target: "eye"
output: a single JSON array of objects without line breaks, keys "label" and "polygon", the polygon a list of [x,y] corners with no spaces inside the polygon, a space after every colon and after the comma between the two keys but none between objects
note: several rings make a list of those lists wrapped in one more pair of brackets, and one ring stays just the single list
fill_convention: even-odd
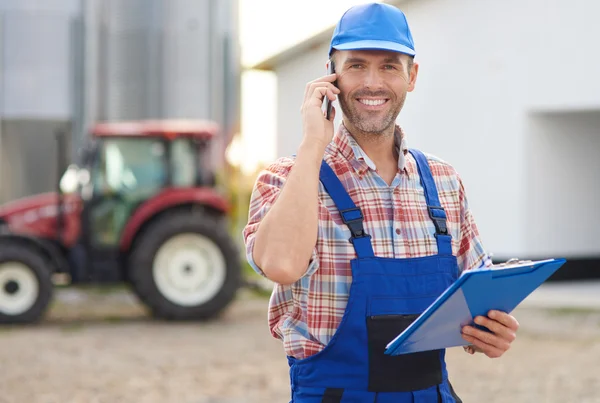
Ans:
[{"label": "eye", "polygon": [[360,64],[353,64],[348,67],[351,69],[358,69],[362,68],[362,65]]},{"label": "eye", "polygon": [[397,70],[397,66],[388,64],[383,66],[384,70]]}]

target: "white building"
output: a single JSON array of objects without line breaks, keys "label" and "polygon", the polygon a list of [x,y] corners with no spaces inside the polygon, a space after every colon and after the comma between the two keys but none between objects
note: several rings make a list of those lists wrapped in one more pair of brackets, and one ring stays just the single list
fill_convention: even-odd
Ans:
[{"label": "white building", "polygon": [[[600,274],[600,157],[600,55],[598,51],[600,3],[588,0],[559,1],[555,0],[407,0],[388,2],[400,7],[406,14],[413,33],[420,70],[416,90],[409,95],[397,122],[407,131],[409,146],[437,155],[454,165],[464,181],[471,206],[487,249],[500,260],[511,257],[529,258],[566,257],[571,260],[570,270],[595,267]],[[329,42],[332,28],[256,65],[254,69],[275,71],[277,78],[277,156],[293,154],[301,141],[301,119],[299,111],[306,83],[324,74]]]}]

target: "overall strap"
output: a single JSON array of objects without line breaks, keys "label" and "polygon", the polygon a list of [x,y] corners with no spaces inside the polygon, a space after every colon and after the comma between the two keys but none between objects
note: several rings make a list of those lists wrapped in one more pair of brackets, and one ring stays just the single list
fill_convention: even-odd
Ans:
[{"label": "overall strap", "polygon": [[414,149],[408,150],[412,154],[416,161],[421,184],[424,190],[429,215],[434,224],[436,230],[435,235],[437,242],[438,254],[448,255],[452,255],[451,236],[448,231],[446,221],[447,217],[444,209],[440,203],[436,186],[426,157],[421,151]]},{"label": "overall strap", "polygon": [[353,245],[358,258],[374,257],[374,254],[371,242],[371,236],[364,231],[363,223],[364,217],[361,210],[355,204],[345,189],[342,183],[328,164],[323,159],[320,170],[320,180],[328,193],[333,200],[340,213],[343,222],[347,225],[351,232],[351,236],[349,240]]}]

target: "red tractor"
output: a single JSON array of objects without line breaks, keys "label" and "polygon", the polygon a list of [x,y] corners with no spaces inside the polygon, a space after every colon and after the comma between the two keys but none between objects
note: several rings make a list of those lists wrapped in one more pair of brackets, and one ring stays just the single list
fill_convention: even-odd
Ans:
[{"label": "red tractor", "polygon": [[200,121],[141,121],[97,124],[92,131],[91,141],[82,149],[80,165],[70,165],[61,177],[58,193],[43,194],[22,199],[0,206],[0,323],[23,323],[37,321],[45,312],[53,294],[54,273],[67,273],[72,284],[127,282],[156,317],[181,320],[213,317],[230,303],[241,283],[241,258],[227,228],[228,202],[215,188],[215,174],[210,162],[210,146],[219,129],[215,123]]}]

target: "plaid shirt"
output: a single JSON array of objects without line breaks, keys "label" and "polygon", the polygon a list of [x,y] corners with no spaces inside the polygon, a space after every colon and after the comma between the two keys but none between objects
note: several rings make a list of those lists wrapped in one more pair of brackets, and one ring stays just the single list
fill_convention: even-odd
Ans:
[{"label": "plaid shirt", "polygon": [[[396,147],[399,155],[398,172],[390,186],[377,174],[375,166],[342,124],[325,152],[324,159],[332,168],[355,203],[363,211],[365,231],[372,236],[372,243],[375,256],[389,258],[411,258],[437,254],[434,226],[428,215],[423,189],[421,185],[415,160],[407,151],[405,137],[400,128],[396,128]],[[318,238],[306,273],[298,282],[286,286],[275,283],[269,306],[268,320],[272,335],[282,340],[286,354],[301,359],[319,352],[331,340],[344,314],[352,280],[350,260],[357,257],[349,240],[350,234],[331,198],[320,183],[319,194],[319,217]],[[426,155],[438,190],[441,205],[446,209],[448,228],[452,237],[452,248],[461,271],[491,265],[491,261],[485,252],[479,237],[477,228],[469,209],[463,185],[455,170],[447,163],[430,155]],[[294,163],[294,158],[281,158],[260,173],[256,181],[249,208],[249,220],[243,232],[246,245],[247,260],[258,273],[265,276],[253,261],[252,254],[256,232],[261,220],[276,200]]]}]

